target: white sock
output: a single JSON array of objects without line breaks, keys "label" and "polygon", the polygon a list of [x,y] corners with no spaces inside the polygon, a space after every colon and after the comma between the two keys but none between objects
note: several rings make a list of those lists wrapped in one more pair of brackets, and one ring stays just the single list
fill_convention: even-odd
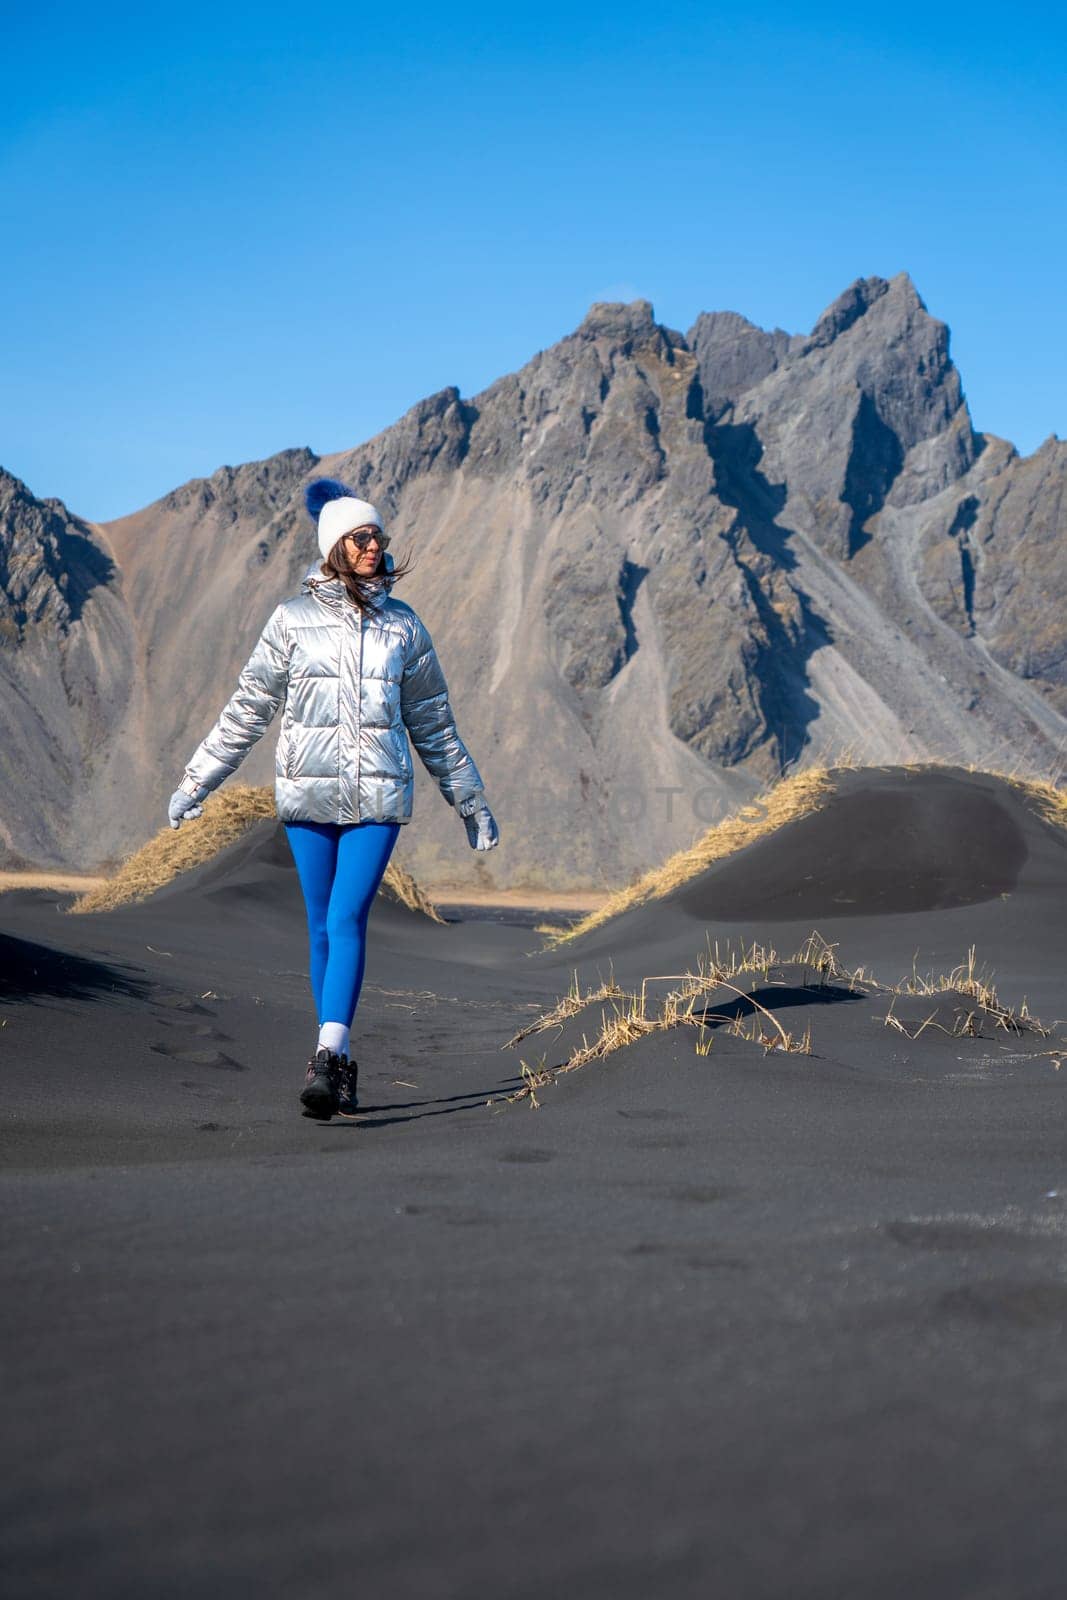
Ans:
[{"label": "white sock", "polygon": [[350,1027],[337,1022],[324,1022],[320,1028],[318,1046],[337,1054],[348,1055],[350,1034]]}]

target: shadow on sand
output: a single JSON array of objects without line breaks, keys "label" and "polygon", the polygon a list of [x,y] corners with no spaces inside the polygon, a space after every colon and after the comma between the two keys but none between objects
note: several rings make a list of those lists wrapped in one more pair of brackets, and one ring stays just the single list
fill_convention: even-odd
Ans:
[{"label": "shadow on sand", "polygon": [[[345,1126],[362,1130],[405,1124],[429,1117],[437,1117],[475,1108],[509,1092],[520,1086],[521,1078],[513,1077],[492,1089],[472,1091],[456,1095],[429,1099],[359,1107],[358,1116],[331,1121],[327,1126],[334,1127]],[[391,1112],[396,1113],[407,1112],[409,1115],[385,1115]]]},{"label": "shadow on sand", "polygon": [[39,999],[56,998],[93,1001],[118,995],[138,999],[146,999],[151,987],[147,980],[131,975],[130,969],[57,950],[0,933],[0,1000],[9,1003],[33,1003]]},{"label": "shadow on sand", "polygon": [[722,1026],[765,1011],[775,1012],[793,1007],[836,1004],[870,998],[864,992],[839,986],[816,985],[769,985],[754,989],[749,994],[735,997],[726,1002],[707,1009],[701,1015],[701,1021],[708,1027]]}]

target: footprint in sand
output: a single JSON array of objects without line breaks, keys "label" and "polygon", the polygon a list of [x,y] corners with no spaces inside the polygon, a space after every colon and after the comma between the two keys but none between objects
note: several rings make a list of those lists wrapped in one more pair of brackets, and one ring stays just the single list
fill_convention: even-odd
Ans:
[{"label": "footprint in sand", "polygon": [[667,1197],[679,1202],[696,1205],[712,1204],[731,1197],[737,1192],[734,1188],[722,1186],[698,1185],[681,1185],[670,1188],[665,1191]]},{"label": "footprint in sand", "polygon": [[684,1264],[691,1269],[735,1273],[746,1273],[752,1270],[752,1264],[742,1258],[726,1256],[710,1252],[706,1254],[690,1252],[684,1256]]},{"label": "footprint in sand", "polygon": [[691,1244],[676,1244],[663,1241],[643,1241],[626,1249],[622,1254],[629,1257],[667,1257],[677,1259],[689,1269],[731,1272],[747,1272],[751,1270],[751,1263],[743,1258],[724,1255],[715,1248],[702,1249]]},{"label": "footprint in sand", "polygon": [[426,1217],[457,1226],[481,1225],[497,1220],[487,1213],[463,1206],[446,1204],[425,1204],[409,1203],[398,1209],[402,1214],[415,1217]]},{"label": "footprint in sand", "polygon": [[648,1121],[657,1122],[671,1120],[677,1120],[684,1113],[664,1108],[629,1110],[617,1109],[617,1114],[628,1120]]},{"label": "footprint in sand", "polygon": [[1035,1242],[1031,1236],[998,1225],[982,1226],[970,1223],[932,1220],[928,1221],[900,1221],[888,1224],[885,1230],[895,1242],[909,1248],[941,1252],[985,1250],[1023,1245],[1031,1245]]},{"label": "footprint in sand", "polygon": [[659,1150],[665,1151],[687,1148],[691,1142],[687,1137],[680,1135],[661,1134],[632,1137],[626,1141],[628,1147],[635,1149],[643,1149],[652,1151]]},{"label": "footprint in sand", "polygon": [[169,1028],[173,1028],[198,1037],[208,1037],[218,1040],[227,1040],[232,1037],[208,1023],[200,1022],[192,1018],[168,1017],[156,1019],[159,1023]]},{"label": "footprint in sand", "polygon": [[171,1011],[176,1011],[187,1014],[191,1013],[203,1016],[214,1016],[215,1014],[211,1009],[202,1005],[197,1001],[181,995],[164,995],[154,1000],[152,1005]]},{"label": "footprint in sand", "polygon": [[178,1061],[198,1066],[234,1071],[245,1071],[244,1065],[222,1051],[209,1045],[202,1048],[183,1047],[168,1041],[152,1042],[149,1047],[153,1052]]},{"label": "footprint in sand", "polygon": [[944,1293],[938,1298],[938,1308],[942,1314],[987,1324],[1000,1323],[1015,1328],[1064,1327],[1067,1323],[1067,1285],[1053,1281],[1022,1282],[1004,1281],[989,1281],[962,1286]]}]

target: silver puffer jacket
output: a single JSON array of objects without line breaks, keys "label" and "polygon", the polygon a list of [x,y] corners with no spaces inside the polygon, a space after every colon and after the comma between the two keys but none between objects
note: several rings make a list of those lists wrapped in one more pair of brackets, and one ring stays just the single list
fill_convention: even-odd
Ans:
[{"label": "silver puffer jacket", "polygon": [[367,820],[409,822],[412,815],[414,776],[408,736],[448,803],[458,806],[483,790],[481,777],[455,726],[446,681],[428,630],[411,606],[390,596],[388,582],[379,582],[365,616],[350,602],[340,581],[324,578],[317,563],[307,571],[300,594],[281,603],[271,615],[226,707],[187,765],[188,776],[210,791],[233,773],[285,703],[276,756],[276,808],[281,820],[349,824]]}]

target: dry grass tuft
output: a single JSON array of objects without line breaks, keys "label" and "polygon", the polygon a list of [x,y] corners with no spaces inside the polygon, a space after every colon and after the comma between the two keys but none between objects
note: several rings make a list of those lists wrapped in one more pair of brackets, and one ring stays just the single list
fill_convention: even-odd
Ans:
[{"label": "dry grass tuft", "polygon": [[[202,816],[175,829],[165,827],[125,860],[110,879],[78,897],[67,909],[73,914],[105,911],[145,900],[179,876],[209,861],[244,835],[258,821],[276,816],[273,790],[269,786],[226,785],[207,799]],[[390,861],[379,892],[439,922],[445,921],[408,872]]]},{"label": "dry grass tuft", "polygon": [[435,905],[420,888],[414,877],[394,860],[389,860],[379,890],[387,898],[392,898],[409,909],[423,914],[432,920],[444,925],[446,920],[440,913]]},{"label": "dry grass tuft", "polygon": [[[819,985],[847,983],[851,990],[876,984],[863,968],[847,969],[836,958],[835,949],[815,930],[795,954],[783,957],[774,948],[755,943],[721,951],[718,941],[697,958],[695,972],[651,976],[643,979],[639,995],[624,991],[612,977],[582,995],[576,971],[569,991],[551,1010],[536,1018],[505,1043],[506,1049],[528,1036],[561,1025],[592,1003],[617,999],[627,1001],[627,1009],[601,1031],[600,1046],[586,1046],[590,1053],[579,1052],[581,1060],[572,1059],[558,1070],[565,1071],[629,1042],[628,1031],[635,1037],[648,1030],[645,1022],[667,1028],[682,1024],[704,1025],[701,1017],[693,1013],[697,1002],[723,987],[749,1001],[772,1025],[775,1031],[770,1037],[772,1048],[800,1049],[800,1044],[780,1025],[774,1015],[731,981],[740,976],[753,975],[769,984],[772,969],[796,965],[803,969],[802,981],[807,985],[809,971]],[[666,981],[678,986],[667,991],[658,1017],[648,1019],[648,985]],[[803,1053],[810,1053],[810,1038]]]},{"label": "dry grass tuft", "polygon": [[[976,966],[976,948],[971,946],[965,962],[959,964],[948,973],[920,976],[915,969],[895,987],[894,993],[921,996],[934,996],[946,993],[955,993],[975,1002],[978,1011],[969,1014],[977,1021],[980,1016],[992,1020],[998,1028],[1018,1034],[1031,1032],[1046,1036],[1052,1031],[1040,1023],[1031,1013],[1025,999],[1017,1010],[1001,1002],[992,981],[992,974]],[[922,1026],[941,1026],[928,1019]],[[904,1030],[894,1017],[890,1024]]]},{"label": "dry grass tuft", "polygon": [[1067,791],[1052,781],[1002,774],[1006,782],[1021,793],[1029,805],[1045,820],[1058,827],[1067,829]]},{"label": "dry grass tuft", "polygon": [[589,1005],[606,998],[623,996],[624,992],[613,978],[602,982],[597,988],[581,995],[576,968],[574,977],[566,995],[561,998],[554,1007],[520,1030],[507,1041],[503,1048],[511,1047],[532,1033],[544,1031],[548,1028],[561,1025],[572,1016]]},{"label": "dry grass tuft", "polygon": [[100,887],[80,896],[68,908],[72,914],[105,911],[144,900],[182,874],[205,863],[242,836],[256,822],[275,815],[273,792],[266,786],[232,785],[220,789],[205,802],[203,816],[176,829],[166,826],[122,862],[117,872]]},{"label": "dry grass tuft", "polygon": [[823,983],[830,979],[836,984],[847,983],[851,991],[879,987],[870,971],[861,966],[852,969],[842,966],[836,956],[837,945],[828,943],[817,931],[813,931],[803,945],[791,959],[792,963],[814,972]]},{"label": "dry grass tuft", "polygon": [[[753,1007],[751,1016],[737,1015],[727,1032],[762,1046],[765,1054],[774,1051],[811,1055],[813,1050],[810,1024],[799,1038],[785,1028],[771,1010],[730,980],[748,974],[770,981],[771,970],[784,964],[805,964],[825,983],[827,977],[848,977],[854,986],[861,974],[849,974],[835,962],[833,948],[814,931],[798,954],[783,962],[776,951],[758,944],[721,954],[718,945],[696,960],[697,972],[647,976],[636,993],[623,990],[612,977],[582,995],[576,969],[571,987],[556,1005],[512,1036],[501,1048],[509,1048],[527,1037],[561,1025],[594,1002],[609,1001],[612,1009],[591,1041],[584,1033],[581,1044],[559,1067],[548,1067],[544,1053],[536,1070],[521,1062],[523,1085],[512,1095],[505,1097],[509,1102],[525,1099],[539,1107],[535,1090],[553,1082],[556,1078],[609,1055],[649,1034],[688,1025],[698,1029],[697,1054],[709,1056],[713,1039],[707,1015],[697,1009],[697,1002],[724,988]],[[649,1009],[649,985],[671,983],[656,1012]]]},{"label": "dry grass tuft", "polygon": [[[551,1083],[554,1076],[553,1071],[544,1067],[544,1057],[542,1056],[540,1066],[532,1067],[523,1060],[520,1061],[522,1086],[512,1094],[502,1097],[505,1103],[514,1103],[523,1099],[527,1099],[532,1109],[540,1109],[540,1101],[537,1096],[536,1090]],[[491,1099],[488,1104],[494,1103]]]},{"label": "dry grass tuft", "polygon": [[973,761],[962,750],[955,753],[945,748],[939,756],[905,757],[875,763],[861,755],[857,747],[849,745],[838,753],[822,752],[814,764],[832,771],[845,770],[928,772],[962,771],[977,776],[993,777],[1027,791],[1060,793],[1064,778],[1063,762],[1037,765],[1023,757],[1018,757],[1009,765],[1000,765],[991,760],[981,763]]},{"label": "dry grass tuft", "polygon": [[936,1021],[937,1010],[932,1011],[915,1029],[910,1029],[895,1013],[896,995],[883,1021],[885,1026],[893,1028],[912,1041],[918,1039],[927,1028],[932,1028],[954,1037],[982,1037],[982,1010],[968,1010],[965,1016],[956,1015],[951,1029]]},{"label": "dry grass tuft", "polygon": [[[613,977],[582,995],[576,969],[570,990],[557,1004],[514,1035],[502,1048],[566,1022],[592,1003],[610,1001],[612,1009],[591,1041],[584,1033],[581,1045],[559,1066],[549,1067],[543,1053],[535,1070],[522,1063],[523,1085],[508,1100],[530,1099],[532,1106],[540,1104],[534,1091],[595,1060],[602,1059],[649,1033],[691,1025],[699,1031],[695,1052],[705,1057],[711,1054],[714,1022],[731,1036],[759,1045],[766,1053],[814,1054],[811,1022],[799,1036],[788,1030],[770,1008],[732,980],[747,974],[773,986],[783,981],[770,975],[784,967],[799,967],[804,988],[845,985],[856,994],[871,992],[893,996],[882,1023],[915,1040],[929,1028],[960,1038],[983,1038],[983,1023],[1017,1034],[1031,1033],[1046,1037],[1052,1032],[1030,1013],[1026,1000],[1015,1010],[1000,1001],[988,971],[977,966],[975,949],[949,973],[920,976],[915,969],[897,985],[882,985],[863,966],[850,969],[837,960],[836,948],[814,930],[794,954],[782,958],[775,949],[756,943],[720,953],[718,942],[696,961],[696,971],[646,977],[636,993],[621,989]],[[973,1003],[958,1010],[950,1028],[938,1020],[938,1007],[917,1026],[905,1024],[894,1012],[897,996],[939,996],[951,993]],[[723,989],[745,1002],[752,1010],[722,1017],[698,1008],[698,1002]],[[671,983],[657,1010],[649,1010],[649,985]],[[1062,1050],[1049,1052],[1059,1065]]]},{"label": "dry grass tuft", "polygon": [[[733,1036],[761,1046],[766,1054],[776,1049],[810,1056],[813,1052],[812,1032],[810,1023],[799,1037],[784,1029],[773,1014],[760,1007],[777,1032],[770,1032],[765,1023],[758,1018],[747,1019],[737,1016],[727,1031]],[[755,1005],[751,996],[745,996]],[[708,1050],[700,1052],[706,1054]]]},{"label": "dry grass tuft", "polygon": [[613,1001],[611,1016],[603,1020],[599,1032],[590,1043],[583,1034],[583,1044],[557,1071],[570,1073],[592,1060],[602,1058],[652,1032],[665,1028],[668,1024],[663,1016],[650,1018],[645,1007],[645,987],[643,983],[640,995],[628,994],[621,997],[627,1003],[622,1007]]}]

